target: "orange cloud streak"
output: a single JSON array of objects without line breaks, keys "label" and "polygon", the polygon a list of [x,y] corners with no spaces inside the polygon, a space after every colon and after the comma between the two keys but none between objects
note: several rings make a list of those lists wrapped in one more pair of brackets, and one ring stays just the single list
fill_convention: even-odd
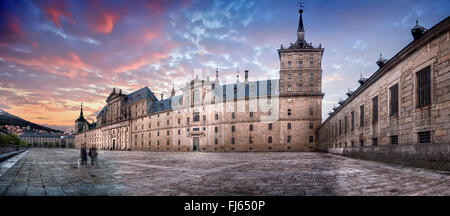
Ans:
[{"label": "orange cloud streak", "polygon": [[105,34],[110,34],[113,30],[115,23],[119,20],[119,16],[115,14],[108,12],[104,12],[106,13],[101,13],[99,16],[95,17],[89,25],[94,32]]}]

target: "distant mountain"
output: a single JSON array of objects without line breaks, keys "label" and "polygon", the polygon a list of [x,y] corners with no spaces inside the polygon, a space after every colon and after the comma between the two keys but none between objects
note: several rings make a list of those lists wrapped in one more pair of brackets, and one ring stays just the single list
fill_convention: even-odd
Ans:
[{"label": "distant mountain", "polygon": [[42,126],[25,120],[21,118],[8,113],[0,109],[0,125],[13,125],[17,126],[24,127],[30,126],[30,129],[41,130],[43,130],[49,132],[54,132],[61,133],[64,131],[58,130],[57,130],[47,127]]},{"label": "distant mountain", "polygon": [[73,133],[74,129],[74,126],[61,126],[51,125],[43,124],[40,126],[48,127],[56,130],[60,130],[66,132],[70,132],[72,131]]}]

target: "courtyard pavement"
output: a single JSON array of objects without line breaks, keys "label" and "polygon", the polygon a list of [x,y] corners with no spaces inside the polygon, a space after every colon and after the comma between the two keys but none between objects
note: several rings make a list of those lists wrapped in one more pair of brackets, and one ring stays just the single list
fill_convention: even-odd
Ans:
[{"label": "courtyard pavement", "polygon": [[322,153],[282,152],[258,153],[195,153],[187,152],[99,151],[99,160],[95,166],[78,167],[79,149],[32,149],[0,164],[3,170],[0,174],[0,195],[54,196],[59,195],[73,196],[86,195],[258,195],[421,195],[450,195],[450,173],[354,159]]}]

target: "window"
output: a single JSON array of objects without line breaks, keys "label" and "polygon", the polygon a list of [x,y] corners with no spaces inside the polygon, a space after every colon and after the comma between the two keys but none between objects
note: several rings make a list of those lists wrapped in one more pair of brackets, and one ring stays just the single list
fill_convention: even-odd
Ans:
[{"label": "window", "polygon": [[378,144],[378,139],[376,138],[372,138],[372,144],[373,146],[377,146]]},{"label": "window", "polygon": [[288,136],[287,139],[287,143],[291,143],[291,136]]},{"label": "window", "polygon": [[351,131],[354,131],[354,111],[352,111],[351,114]]},{"label": "window", "polygon": [[268,130],[272,130],[272,123],[269,123],[268,126]]},{"label": "window", "polygon": [[344,119],[344,133],[347,133],[347,116],[345,116]]},{"label": "window", "polygon": [[168,119],[166,123],[168,126],[170,123]]},{"label": "window", "polygon": [[313,136],[309,136],[309,142],[312,143],[313,141]]},{"label": "window", "polygon": [[390,88],[390,116],[393,116],[398,114],[398,84],[396,84]]},{"label": "window", "polygon": [[361,147],[364,146],[364,140],[360,140],[360,145]]},{"label": "window", "polygon": [[390,141],[392,145],[398,145],[398,136],[396,135],[394,136],[390,136]]},{"label": "window", "polygon": [[233,124],[231,128],[232,130],[233,133],[235,130],[235,126]]},{"label": "window", "polygon": [[287,74],[287,79],[292,79],[292,74],[288,73],[290,74]]},{"label": "window", "polygon": [[288,67],[291,68],[292,66],[292,62],[290,61],[288,61]]},{"label": "window", "polygon": [[218,127],[215,127],[215,133],[218,133]]},{"label": "window", "polygon": [[178,145],[181,145],[181,142],[179,138],[178,141]]},{"label": "window", "polygon": [[292,91],[292,86],[290,85],[288,85],[287,91],[290,92]]},{"label": "window", "polygon": [[417,107],[423,107],[431,104],[431,78],[430,67],[427,67],[417,73],[417,81],[418,85],[417,92],[418,97],[417,98]]},{"label": "window", "polygon": [[206,115],[203,115],[203,121],[206,121]]},{"label": "window", "polygon": [[187,118],[187,124],[191,123],[190,122],[190,120],[188,116]]},{"label": "window", "polygon": [[272,136],[269,136],[268,138],[268,142],[269,144],[272,143]]},{"label": "window", "polygon": [[157,136],[160,136],[159,130],[157,133]]},{"label": "window", "polygon": [[219,119],[219,115],[217,114],[215,114],[215,120],[218,120]]},{"label": "window", "polygon": [[314,66],[314,61],[309,61],[309,66],[312,67]]},{"label": "window", "polygon": [[215,143],[217,146],[218,142],[218,139],[216,137],[215,139]]},{"label": "window", "polygon": [[315,85],[311,84],[310,84],[309,88],[310,86],[310,91],[314,91],[314,86]]},{"label": "window", "polygon": [[363,127],[364,125],[364,105],[361,105],[360,108],[360,127]]},{"label": "window", "polygon": [[249,144],[253,144],[253,137],[251,135],[249,138]]},{"label": "window", "polygon": [[302,79],[302,74],[303,73],[299,72],[298,77],[299,81],[300,80]]},{"label": "window", "polygon": [[351,141],[351,147],[354,147],[354,143],[355,145],[354,141]]},{"label": "window", "polygon": [[310,75],[310,79],[313,80],[314,78],[314,73],[311,72]]},{"label": "window", "polygon": [[182,130],[178,129],[178,135],[180,135],[181,131]]},{"label": "window", "polygon": [[313,129],[313,123],[311,121],[309,124],[309,129]]},{"label": "window", "polygon": [[235,116],[235,112],[232,112],[232,117],[234,120]]},{"label": "window", "polygon": [[249,126],[249,130],[252,131],[253,131],[253,124],[250,124]]},{"label": "window", "polygon": [[299,84],[298,87],[298,91],[302,91],[302,84]]},{"label": "window", "polygon": [[181,119],[178,119],[178,124],[182,123],[181,122]]},{"label": "window", "polygon": [[424,132],[420,132],[418,133],[419,143],[430,143],[431,139],[431,136],[430,131],[426,131]]},{"label": "window", "polygon": [[251,112],[249,113],[250,117],[253,117],[253,114],[255,113]]},{"label": "window", "polygon": [[339,120],[339,135],[343,134],[342,133],[341,120]]},{"label": "window", "polygon": [[303,61],[299,61],[298,64],[299,67],[303,67]]},{"label": "window", "polygon": [[231,144],[235,144],[235,138],[233,136],[231,139]]},{"label": "window", "polygon": [[193,122],[197,122],[200,121],[200,116],[198,112],[194,112],[193,121]]},{"label": "window", "polygon": [[289,110],[287,112],[289,117],[291,114],[291,109],[287,109]]},{"label": "window", "polygon": [[291,129],[291,123],[287,123],[287,129]]},{"label": "window", "polygon": [[314,114],[313,109],[314,108],[310,108],[309,111],[310,115],[313,115]]},{"label": "window", "polygon": [[377,123],[378,119],[378,96],[377,96],[372,99],[372,123]]}]

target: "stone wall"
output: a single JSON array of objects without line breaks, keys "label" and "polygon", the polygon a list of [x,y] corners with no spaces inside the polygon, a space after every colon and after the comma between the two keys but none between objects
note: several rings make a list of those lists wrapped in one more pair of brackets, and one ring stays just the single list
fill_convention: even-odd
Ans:
[{"label": "stone wall", "polygon": [[343,156],[384,162],[409,166],[425,168],[430,169],[450,171],[450,143],[432,143],[434,144],[419,145],[415,144],[392,146],[374,146],[363,148],[341,148]]},{"label": "stone wall", "polygon": [[[450,121],[450,18],[447,18],[431,29],[424,35],[407,46],[376,72],[332,113],[318,129],[319,143],[319,149],[334,153],[342,153],[346,156],[417,166],[448,169],[449,158]],[[418,106],[418,72],[430,68],[431,104],[423,106]],[[391,103],[390,88],[398,84],[398,114],[391,113]],[[374,120],[373,98],[378,97],[378,120]],[[420,132],[429,132],[430,136],[429,141],[419,141]],[[361,106],[364,106],[363,120],[360,125]],[[392,137],[397,137],[399,142],[394,142]],[[352,112],[355,118],[352,122]]]}]

